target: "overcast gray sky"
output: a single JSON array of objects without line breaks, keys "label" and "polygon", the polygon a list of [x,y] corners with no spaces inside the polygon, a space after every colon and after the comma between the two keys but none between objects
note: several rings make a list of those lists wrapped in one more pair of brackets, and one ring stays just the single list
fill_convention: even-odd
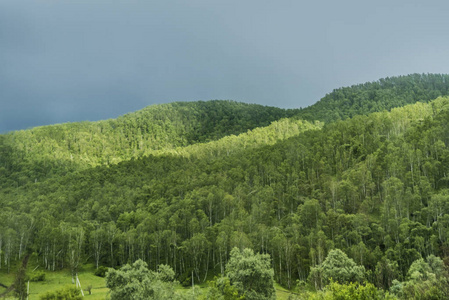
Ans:
[{"label": "overcast gray sky", "polygon": [[383,77],[416,73],[449,73],[449,1],[413,0],[348,1],[228,0],[224,1],[204,0],[0,0],[0,132],[56,123],[113,118],[152,104],[179,101],[226,99],[289,108],[305,107],[314,103],[335,88],[376,80]]}]

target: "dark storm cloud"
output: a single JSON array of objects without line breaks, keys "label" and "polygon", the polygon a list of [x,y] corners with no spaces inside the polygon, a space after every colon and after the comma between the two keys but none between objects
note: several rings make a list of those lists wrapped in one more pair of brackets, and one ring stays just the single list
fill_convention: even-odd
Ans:
[{"label": "dark storm cloud", "polygon": [[378,79],[382,77],[420,72],[447,73],[449,42],[447,30],[449,23],[447,16],[449,4],[441,1],[313,1],[224,1],[72,0],[2,0],[0,7],[0,132],[53,123],[111,118],[156,103],[216,99],[229,99],[285,107],[302,107],[312,104],[334,88]]}]

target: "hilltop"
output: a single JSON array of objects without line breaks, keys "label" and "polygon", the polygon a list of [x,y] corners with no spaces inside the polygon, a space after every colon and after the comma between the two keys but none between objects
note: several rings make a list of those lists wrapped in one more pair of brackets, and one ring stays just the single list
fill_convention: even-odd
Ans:
[{"label": "hilltop", "polygon": [[53,125],[12,132],[0,136],[0,166],[4,176],[20,185],[51,176],[64,174],[78,170],[102,165],[115,164],[121,161],[144,156],[157,151],[163,151],[202,142],[217,140],[231,134],[240,134],[258,127],[268,126],[274,121],[294,115],[297,111],[259,105],[240,103],[233,101],[216,101],[180,102],[149,106],[139,111],[122,116],[116,119],[94,122],[82,122]]}]

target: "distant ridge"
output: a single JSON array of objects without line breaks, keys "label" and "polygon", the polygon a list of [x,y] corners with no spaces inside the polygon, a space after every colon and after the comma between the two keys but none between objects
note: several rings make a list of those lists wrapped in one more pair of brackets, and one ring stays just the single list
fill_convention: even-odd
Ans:
[{"label": "distant ridge", "polygon": [[435,99],[440,96],[445,96],[449,95],[449,75],[445,74],[412,74],[403,76],[382,78],[376,81],[336,89],[329,93],[316,103],[301,110],[298,117],[308,120],[319,120],[327,123],[338,120],[346,119],[358,115],[364,115],[375,112],[386,110],[418,102],[428,102]]},{"label": "distant ridge", "polygon": [[149,106],[141,110],[121,116],[115,119],[93,122],[80,122],[43,126],[26,130],[14,131],[0,136],[0,162],[6,166],[6,170],[20,173],[19,169],[23,167],[33,169],[29,179],[52,175],[56,170],[69,172],[77,169],[117,163],[121,161],[144,156],[156,150],[161,151],[219,139],[232,134],[236,135],[255,128],[268,126],[274,121],[295,115],[299,110],[290,110],[253,104],[249,104],[226,100],[213,100],[214,101],[179,102]]},{"label": "distant ridge", "polygon": [[449,94],[449,75],[435,74],[412,74],[404,76],[385,78],[374,82],[339,88],[328,94],[315,104],[303,109],[284,109],[254,104],[249,104],[228,100],[219,100],[188,102],[177,102],[165,104],[152,105],[138,111],[121,116],[115,119],[93,122],[80,122],[43,126],[0,135],[0,164],[3,163],[7,174],[18,174],[22,168],[36,170],[21,181],[26,182],[35,178],[48,176],[101,165],[115,164],[122,161],[144,156],[156,151],[160,153],[177,148],[217,140],[230,135],[237,135],[254,129],[268,126],[273,122],[284,118],[303,119],[312,123],[317,120],[327,123],[356,116],[390,109],[419,101],[427,102],[440,96]]}]

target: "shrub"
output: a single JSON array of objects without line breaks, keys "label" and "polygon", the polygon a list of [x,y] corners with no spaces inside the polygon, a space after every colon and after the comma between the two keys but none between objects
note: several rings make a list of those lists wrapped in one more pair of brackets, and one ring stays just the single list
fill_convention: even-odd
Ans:
[{"label": "shrub", "polygon": [[36,271],[34,272],[33,272],[26,277],[26,281],[30,281],[34,282],[45,281],[46,273],[43,271]]},{"label": "shrub", "polygon": [[82,299],[80,291],[74,287],[69,286],[62,289],[51,292],[48,292],[40,297],[40,300],[80,300]]},{"label": "shrub", "polygon": [[106,275],[107,270],[108,272],[108,268],[103,266],[99,266],[101,267],[97,267],[99,268],[95,270],[94,275],[101,277],[105,277]]}]

